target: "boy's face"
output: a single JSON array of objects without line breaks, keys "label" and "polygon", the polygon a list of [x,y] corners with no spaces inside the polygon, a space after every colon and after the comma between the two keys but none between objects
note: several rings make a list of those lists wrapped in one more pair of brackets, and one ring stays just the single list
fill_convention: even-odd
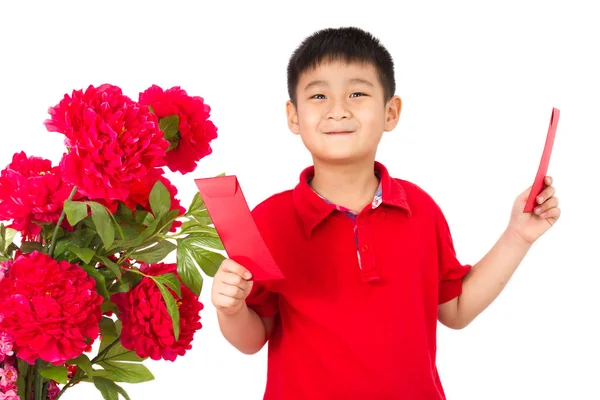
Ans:
[{"label": "boy's face", "polygon": [[376,68],[372,65],[368,64],[337,62],[324,62],[314,69],[304,72],[300,77],[297,89],[297,106],[293,105],[289,100],[287,104],[288,125],[291,131],[300,136],[315,160],[330,163],[349,163],[375,157],[377,148],[384,131],[390,131],[396,126],[401,109],[401,99],[395,96],[384,104],[384,90],[379,80]]}]

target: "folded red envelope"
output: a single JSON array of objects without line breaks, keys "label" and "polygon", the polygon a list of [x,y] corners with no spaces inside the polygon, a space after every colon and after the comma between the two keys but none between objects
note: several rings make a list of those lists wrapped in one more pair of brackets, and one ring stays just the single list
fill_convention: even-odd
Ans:
[{"label": "folded red envelope", "polygon": [[267,247],[254,221],[236,176],[220,176],[211,178],[196,179],[195,182],[209,214],[222,241],[229,258],[247,268],[253,275],[253,280],[264,280],[285,279]]},{"label": "folded red envelope", "polygon": [[553,108],[551,116],[550,123],[542,156],[532,189],[528,198],[523,212],[532,212],[536,204],[535,198],[541,193],[544,188],[544,178],[546,177],[554,141],[558,122],[560,114],[560,112],[557,108]]}]

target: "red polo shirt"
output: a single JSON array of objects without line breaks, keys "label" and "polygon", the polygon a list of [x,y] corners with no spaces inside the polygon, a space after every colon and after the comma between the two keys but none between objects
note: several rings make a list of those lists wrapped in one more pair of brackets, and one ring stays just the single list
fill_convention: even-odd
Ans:
[{"label": "red polo shirt", "polygon": [[253,214],[259,230],[286,278],[282,281],[256,282],[246,304],[263,317],[275,317],[276,324],[268,345],[268,375],[264,399],[275,400],[302,399],[311,400],[392,399],[437,400],[445,398],[436,367],[436,333],[438,305],[459,296],[462,289],[462,278],[471,267],[457,261],[448,225],[440,209],[429,195],[411,182],[391,178],[383,165],[376,163],[375,168],[381,179],[382,204],[374,209],[370,204],[357,215],[356,230],[361,261],[359,266],[353,221],[319,196],[306,183],[314,173],[313,166],[303,171],[296,189],[272,196],[254,209]]}]

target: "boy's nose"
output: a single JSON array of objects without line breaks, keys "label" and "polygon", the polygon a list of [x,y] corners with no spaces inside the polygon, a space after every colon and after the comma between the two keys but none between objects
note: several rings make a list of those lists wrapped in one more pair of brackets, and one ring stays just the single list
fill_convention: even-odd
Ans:
[{"label": "boy's nose", "polygon": [[342,101],[331,102],[333,103],[327,114],[327,119],[340,120],[346,118],[350,118],[351,114],[346,104]]}]

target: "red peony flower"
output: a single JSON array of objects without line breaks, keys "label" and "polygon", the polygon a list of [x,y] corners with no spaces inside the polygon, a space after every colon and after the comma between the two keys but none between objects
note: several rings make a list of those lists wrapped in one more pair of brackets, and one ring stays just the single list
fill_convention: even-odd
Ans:
[{"label": "red peony flower", "polygon": [[[122,322],[121,342],[124,348],[135,351],[138,356],[144,358],[149,357],[154,360],[165,359],[173,362],[178,355],[182,356],[192,348],[191,343],[195,332],[201,328],[199,312],[203,309],[203,305],[193,293],[182,284],[182,299],[178,298],[176,294],[169,289],[175,298],[179,309],[180,317],[180,331],[179,340],[175,340],[172,322],[161,294],[157,286],[150,278],[144,277],[140,283],[128,292],[115,294],[110,298],[117,306],[120,312],[119,318]],[[147,275],[155,276],[170,273],[176,273],[176,264],[167,264],[163,263],[150,265],[142,263],[140,270]]]},{"label": "red peony flower", "polygon": [[[70,196],[73,186],[63,181],[59,167],[52,167],[51,161],[37,157],[27,157],[24,151],[13,155],[12,162],[0,174],[0,220],[12,220],[10,227],[20,232],[24,239],[37,241],[41,230],[41,223],[57,223],[63,208],[64,201]],[[70,228],[66,218],[63,223],[63,228]]]},{"label": "red peony flower", "polygon": [[35,251],[16,258],[7,275],[0,283],[0,322],[0,329],[11,335],[18,350],[18,356],[32,365],[38,357],[55,365],[61,365],[67,360],[78,357],[91,342],[99,336],[99,324],[102,314],[100,306],[104,299],[95,291],[96,282],[76,265],[64,261],[58,262],[46,254]]},{"label": "red peony flower", "polygon": [[139,105],[123,94],[120,88],[106,84],[96,88],[90,85],[86,91],[73,91],[72,96],[65,95],[64,99],[56,106],[49,109],[51,118],[44,123],[48,130],[62,133],[66,136],[65,143],[69,150],[61,162],[62,172],[65,180],[79,187],[81,192],[91,199],[118,200],[124,201],[130,194],[132,182],[143,179],[154,167],[164,165],[165,152],[169,145],[158,127],[156,116],[149,111],[148,107]]},{"label": "red peony flower", "polygon": [[158,86],[154,85],[139,95],[140,104],[151,106],[158,119],[174,115],[179,117],[178,133],[167,140],[171,143],[170,150],[166,155],[166,164],[173,171],[179,171],[184,174],[194,171],[199,160],[212,152],[210,141],[217,138],[217,127],[209,120],[210,114],[210,108],[201,97],[187,95],[186,91],[177,86],[164,91]]}]

